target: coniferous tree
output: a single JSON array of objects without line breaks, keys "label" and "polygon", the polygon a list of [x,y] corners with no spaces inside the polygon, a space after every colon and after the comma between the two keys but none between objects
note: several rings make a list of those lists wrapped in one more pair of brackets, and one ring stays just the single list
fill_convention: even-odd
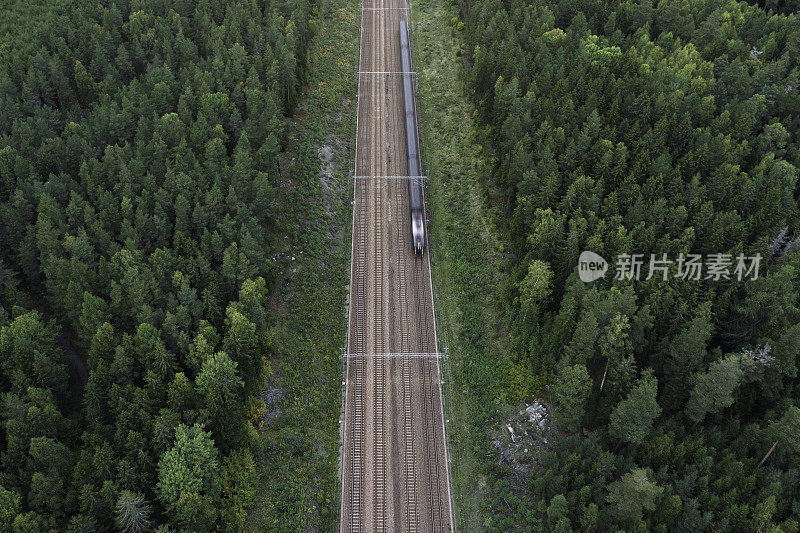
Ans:
[{"label": "coniferous tree", "polygon": [[609,433],[623,441],[634,444],[640,444],[649,432],[655,419],[660,415],[661,409],[656,401],[657,391],[657,379],[649,372],[636,382],[627,397],[618,404],[612,412],[609,421]]},{"label": "coniferous tree", "polygon": [[585,411],[585,405],[591,391],[592,381],[584,365],[576,365],[569,367],[564,367],[560,372],[554,386],[554,396],[559,408],[556,417],[557,422],[564,430],[576,431],[579,427]]},{"label": "coniferous tree", "polygon": [[733,393],[739,383],[743,373],[740,367],[740,356],[733,354],[720,360],[713,362],[706,373],[696,375],[696,381],[686,405],[686,415],[696,423],[700,422],[708,413],[715,414],[730,406],[734,400]]}]

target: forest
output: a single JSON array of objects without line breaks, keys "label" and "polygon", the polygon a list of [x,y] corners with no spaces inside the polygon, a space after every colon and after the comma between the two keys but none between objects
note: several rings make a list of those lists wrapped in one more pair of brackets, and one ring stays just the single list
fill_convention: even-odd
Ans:
[{"label": "forest", "polygon": [[259,397],[270,370],[271,341],[266,299],[275,275],[268,234],[275,221],[274,203],[280,151],[286,147],[287,123],[306,73],[306,49],[312,33],[310,0],[100,0],[57,0],[49,2],[6,2],[0,12],[0,314],[0,531],[241,531],[264,469],[256,465],[261,445],[255,428],[265,406]]},{"label": "forest", "polygon": [[[510,244],[508,272],[498,293],[506,312],[513,360],[522,377],[513,384],[519,397],[542,397],[553,404],[555,427],[552,440],[523,479],[497,459],[488,471],[487,530],[492,531],[798,531],[800,527],[800,380],[797,367],[800,350],[800,149],[800,20],[795,2],[746,3],[729,0],[460,0],[469,91],[475,105],[479,136],[490,161],[485,183],[487,201],[496,209],[495,223]],[[739,279],[732,275],[686,279],[671,272],[638,279],[616,279],[614,267],[593,284],[579,280],[578,258],[587,249],[609,260],[630,254],[676,258],[684,254],[762,257],[758,278]]]}]

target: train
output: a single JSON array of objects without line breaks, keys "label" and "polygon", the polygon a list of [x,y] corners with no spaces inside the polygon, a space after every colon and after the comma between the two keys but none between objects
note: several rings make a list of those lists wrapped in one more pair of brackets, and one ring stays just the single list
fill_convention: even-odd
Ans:
[{"label": "train", "polygon": [[412,241],[415,255],[424,255],[425,239],[424,210],[422,184],[422,178],[420,174],[420,164],[418,150],[416,113],[414,99],[408,27],[405,20],[400,20],[399,25],[403,87],[403,94],[405,117],[405,124],[407,147],[408,183]]}]

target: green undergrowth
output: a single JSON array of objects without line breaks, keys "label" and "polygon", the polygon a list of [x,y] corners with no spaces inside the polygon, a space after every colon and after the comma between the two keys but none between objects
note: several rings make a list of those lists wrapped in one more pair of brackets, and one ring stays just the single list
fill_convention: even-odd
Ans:
[{"label": "green undergrowth", "polygon": [[330,531],[338,528],[340,487],[338,480],[339,419],[341,403],[341,350],[346,335],[345,308],[349,268],[351,174],[356,103],[355,97],[359,26],[357,2],[349,0],[321,1],[316,35],[309,49],[310,79],[291,125],[290,143],[282,169],[278,198],[279,227],[287,230],[275,236],[279,276],[274,289],[273,306],[277,316],[273,330],[273,345],[277,363],[273,365],[273,375],[265,396],[267,408],[260,431],[264,447],[262,466],[266,470],[259,504],[249,519],[250,531]]},{"label": "green undergrowth", "polygon": [[504,263],[502,247],[494,231],[480,178],[483,172],[481,149],[474,136],[473,107],[468,102],[462,82],[456,7],[441,0],[422,0],[413,4],[412,28],[415,68],[419,72],[417,90],[425,172],[430,177],[427,192],[431,258],[440,351],[448,352],[444,367],[444,391],[453,493],[457,526],[460,531],[483,530],[482,509],[485,505],[486,485],[493,468],[492,452],[486,428],[498,418],[501,407],[518,401],[514,375],[496,291]]}]

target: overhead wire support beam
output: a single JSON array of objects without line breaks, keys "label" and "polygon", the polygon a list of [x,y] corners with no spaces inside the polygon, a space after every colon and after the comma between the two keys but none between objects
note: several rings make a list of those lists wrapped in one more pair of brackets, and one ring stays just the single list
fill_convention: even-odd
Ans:
[{"label": "overhead wire support beam", "polygon": [[358,175],[353,177],[356,179],[417,179],[426,180],[428,176],[421,176],[399,175]]},{"label": "overhead wire support beam", "polygon": [[440,358],[445,356],[445,354],[433,352],[434,353],[384,353],[372,354],[350,353],[345,354],[345,357],[350,358],[423,358]]},{"label": "overhead wire support beam", "polygon": [[400,75],[405,74],[414,75],[418,74],[414,71],[359,71],[358,74],[371,75]]}]

